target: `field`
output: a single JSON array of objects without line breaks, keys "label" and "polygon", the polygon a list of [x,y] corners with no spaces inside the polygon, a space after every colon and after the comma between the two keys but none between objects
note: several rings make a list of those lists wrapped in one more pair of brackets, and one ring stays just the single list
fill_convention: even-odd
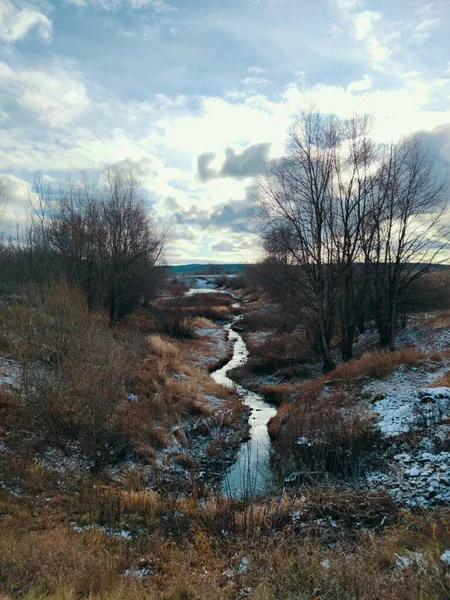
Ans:
[{"label": "field", "polygon": [[396,352],[379,351],[369,329],[357,342],[359,357],[324,375],[306,337],[281,320],[276,307],[262,291],[238,278],[218,282],[243,301],[244,318],[238,322],[250,352],[250,361],[232,375],[280,406],[269,427],[274,449],[272,463],[279,492],[240,500],[223,496],[215,484],[246,434],[247,417],[236,393],[215,384],[209,373],[227,360],[231,351],[220,322],[237,310],[230,294],[214,293],[186,296],[180,283],[169,284],[150,310],[136,311],[111,331],[103,312],[87,312],[83,296],[61,283],[42,292],[30,288],[26,297],[1,308],[1,399],[0,584],[5,599],[22,598],[29,600],[122,599],[195,600],[253,598],[257,600],[300,599],[443,599],[450,596],[450,514],[448,510],[450,448],[448,442],[450,394],[447,390],[450,356],[447,350],[447,313],[417,314],[399,335]]}]

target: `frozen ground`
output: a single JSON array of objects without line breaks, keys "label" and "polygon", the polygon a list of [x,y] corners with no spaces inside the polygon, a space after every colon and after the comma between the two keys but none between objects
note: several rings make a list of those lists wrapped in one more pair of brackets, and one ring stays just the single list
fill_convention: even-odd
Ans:
[{"label": "frozen ground", "polygon": [[[407,506],[428,506],[444,504],[450,501],[450,445],[449,441],[450,423],[450,387],[436,387],[435,382],[450,369],[449,359],[445,357],[439,361],[433,355],[434,361],[430,359],[425,366],[407,368],[402,366],[386,379],[372,381],[364,387],[363,394],[372,398],[370,408],[377,414],[379,431],[388,442],[388,450],[379,469],[368,474],[367,479],[371,487],[384,490],[400,503]],[[444,327],[430,327],[417,323],[397,337],[397,346],[414,345],[427,354],[445,351],[450,348],[450,331]]]},{"label": "frozen ground", "polygon": [[0,356],[0,387],[4,386],[7,388],[17,389],[20,385],[21,371],[19,363],[13,359],[5,356]]}]

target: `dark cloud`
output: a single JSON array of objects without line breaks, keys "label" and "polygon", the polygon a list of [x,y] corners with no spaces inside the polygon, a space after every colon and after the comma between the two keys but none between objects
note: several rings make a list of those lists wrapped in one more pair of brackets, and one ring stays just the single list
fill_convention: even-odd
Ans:
[{"label": "dark cloud", "polygon": [[201,181],[207,181],[213,179],[217,177],[217,172],[209,168],[210,163],[213,161],[216,155],[213,153],[205,153],[198,156],[197,165],[197,169],[198,175]]},{"label": "dark cloud", "polygon": [[131,173],[140,178],[156,177],[159,173],[154,160],[148,156],[135,161],[130,159],[125,159],[109,165],[114,169],[126,175]]},{"label": "dark cloud", "polygon": [[221,240],[221,241],[217,243],[212,245],[211,248],[213,251],[220,252],[232,252],[234,251],[234,247],[233,243],[225,240]]},{"label": "dark cloud", "polygon": [[231,177],[240,179],[255,175],[263,171],[264,166],[268,159],[271,144],[267,143],[262,143],[250,146],[244,150],[241,154],[236,154],[234,150],[229,147],[226,151],[226,159],[221,169],[221,177]]},{"label": "dark cloud", "polygon": [[209,166],[216,155],[213,153],[206,153],[199,156],[197,161],[198,175],[201,181],[206,181],[217,178],[228,177],[238,179],[242,179],[256,175],[262,172],[264,166],[267,162],[271,144],[269,143],[260,143],[248,147],[242,152],[238,154],[231,148],[226,148],[226,158],[220,170],[218,171],[210,168]]},{"label": "dark cloud", "polygon": [[416,134],[430,154],[433,160],[436,171],[448,171],[450,167],[450,125],[442,125],[431,131],[421,131]]},{"label": "dark cloud", "polygon": [[180,205],[178,203],[174,197],[167,197],[164,201],[164,209],[165,209],[169,211],[176,211],[181,209]]},{"label": "dark cloud", "polygon": [[256,190],[255,186],[247,186],[245,198],[238,200],[231,200],[215,207],[211,213],[206,213],[204,209],[194,206],[187,210],[177,210],[173,215],[178,225],[188,225],[197,226],[203,229],[228,229],[233,232],[241,232],[247,229]]}]

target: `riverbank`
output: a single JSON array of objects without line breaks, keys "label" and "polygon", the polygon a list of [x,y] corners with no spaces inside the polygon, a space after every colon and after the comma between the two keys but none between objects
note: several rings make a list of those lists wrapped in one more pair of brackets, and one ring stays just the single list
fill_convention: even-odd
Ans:
[{"label": "riverbank", "polygon": [[448,315],[446,311],[414,316],[396,338],[397,352],[383,352],[378,348],[376,335],[368,329],[355,343],[355,359],[325,376],[321,375],[321,365],[300,331],[280,333],[285,326],[276,306],[263,298],[246,306],[246,313],[240,324],[241,333],[250,351],[251,360],[230,374],[233,379],[276,403],[280,408],[268,425],[273,446],[272,467],[289,489],[303,491],[305,487],[342,486],[368,493],[387,492],[402,507],[446,505],[449,501],[450,405],[448,338]]},{"label": "riverbank", "polygon": [[[106,416],[108,434],[120,432],[135,444],[129,459],[106,454],[115,465],[95,467],[80,455],[80,446],[48,450],[49,441],[28,416],[24,399],[20,394],[21,370],[19,326],[8,312],[8,336],[14,331],[14,344],[0,366],[4,369],[0,398],[0,457],[3,486],[0,490],[0,592],[6,600],[166,600],[286,600],[320,598],[331,600],[427,599],[444,600],[449,596],[450,517],[447,507],[402,509],[393,497],[381,490],[369,491],[326,482],[307,482],[264,497],[231,497],[197,477],[165,478],[167,473],[199,473],[185,462],[187,449],[203,436],[207,448],[216,430],[199,430],[194,424],[220,418],[218,431],[235,428],[239,418],[247,425],[241,397],[213,380],[210,373],[221,362],[227,378],[231,349],[222,324],[208,322],[192,312],[214,308],[191,298],[189,305],[173,304],[174,293],[168,294],[170,308],[162,304],[158,331],[147,316],[137,315],[112,333],[105,323],[71,304],[72,296],[61,293],[48,304],[43,303],[40,309],[47,333],[33,320],[38,335],[35,348],[57,351],[77,366],[71,399],[83,393],[83,379],[90,382],[91,367],[100,381],[105,367],[108,374],[121,374],[120,365],[133,366],[119,387],[121,412]],[[178,338],[163,332],[165,319],[171,327],[180,322],[184,332],[196,337]],[[75,331],[75,339],[63,337],[64,345],[53,347],[62,323],[65,337]],[[226,435],[221,435],[213,451],[230,446]],[[161,477],[148,488],[160,459],[162,466]],[[117,362],[111,350],[125,352],[128,362]],[[277,415],[290,422],[283,403]],[[224,301],[231,321],[234,302]],[[102,452],[116,451],[118,445],[107,445]],[[228,424],[222,420],[236,406]],[[335,383],[325,385],[331,397]],[[219,297],[211,296],[211,303],[218,305]],[[90,338],[102,340],[99,349]],[[339,372],[341,382],[350,374]],[[75,422],[83,433],[84,422]],[[87,396],[93,407],[96,397]],[[22,308],[20,323],[26,322]],[[386,404],[394,406],[387,394]],[[239,330],[236,339],[247,333]],[[236,437],[236,448],[243,439]]]}]

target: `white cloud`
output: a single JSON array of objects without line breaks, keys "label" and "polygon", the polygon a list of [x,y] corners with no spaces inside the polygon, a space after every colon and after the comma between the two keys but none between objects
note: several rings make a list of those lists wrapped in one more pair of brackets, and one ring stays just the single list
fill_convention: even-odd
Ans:
[{"label": "white cloud", "polygon": [[152,8],[155,12],[162,13],[167,13],[174,12],[176,9],[163,0],[65,0],[69,3],[79,7],[85,7],[89,5],[109,11],[114,10],[122,6],[127,6],[132,9]]},{"label": "white cloud", "polygon": [[249,74],[255,75],[259,75],[265,73],[265,69],[256,65],[251,67],[247,70]]},{"label": "white cloud", "polygon": [[330,0],[331,4],[334,5],[340,10],[345,12],[354,10],[361,4],[361,0]]},{"label": "white cloud", "polygon": [[[2,229],[6,226],[6,228],[11,230],[11,225],[25,220],[29,209],[28,194],[28,183],[13,175],[0,173],[0,189],[5,198],[5,205],[2,209],[0,224]],[[8,232],[13,234],[13,231]]]},{"label": "white cloud", "polygon": [[423,15],[429,14],[432,10],[434,7],[435,6],[431,3],[424,5],[416,9],[416,14]]},{"label": "white cloud", "polygon": [[436,18],[434,19],[427,19],[418,24],[415,31],[420,32],[429,31],[436,28],[437,27],[442,23],[441,19]]},{"label": "white cloud", "polygon": [[255,87],[267,85],[267,84],[271,82],[265,78],[255,77],[248,77],[242,80],[242,82],[246,85]]},{"label": "white cloud", "polygon": [[12,102],[16,101],[19,106],[34,113],[40,122],[53,126],[63,126],[68,124],[85,111],[89,104],[89,100],[85,85],[77,75],[61,67],[55,67],[46,71],[20,68],[15,70],[5,63],[0,61],[0,91],[4,96],[8,96]]},{"label": "white cloud", "polygon": [[367,44],[366,48],[372,60],[372,65],[374,68],[378,68],[379,64],[383,62],[390,56],[391,52],[388,47],[381,43],[376,36],[370,35],[367,40]]},{"label": "white cloud", "polygon": [[354,31],[356,39],[361,40],[366,39],[369,35],[372,30],[373,23],[381,19],[381,13],[377,12],[369,11],[365,11],[357,14],[354,18]]},{"label": "white cloud", "polygon": [[357,91],[356,92],[369,90],[368,89],[372,86],[372,81],[371,77],[366,74],[361,80],[356,80],[352,82],[347,86],[346,90],[349,92]]},{"label": "white cloud", "polygon": [[35,8],[31,7],[19,7],[17,3],[10,0],[0,0],[0,40],[11,43],[23,39],[29,34],[31,30],[35,29],[43,41],[49,41],[52,34],[52,21],[44,14]]},{"label": "white cloud", "polygon": [[[374,136],[377,141],[389,141],[416,130],[431,130],[435,127],[450,122],[450,111],[430,110],[428,106],[442,82],[428,82],[411,72],[396,89],[387,90],[373,89],[368,74],[345,87],[336,85],[316,85],[308,87],[291,84],[276,101],[254,91],[241,98],[230,101],[215,97],[175,97],[171,99],[160,98],[153,104],[120,103],[116,99],[91,107],[102,126],[76,127],[53,131],[50,135],[34,135],[26,129],[0,130],[0,163],[10,170],[75,171],[101,168],[104,163],[132,164],[143,178],[146,186],[156,200],[158,217],[168,219],[179,207],[193,215],[211,213],[216,206],[245,197],[245,187],[249,183],[231,178],[201,182],[196,178],[197,156],[205,152],[216,152],[217,168],[222,165],[226,148],[233,147],[238,154],[250,144],[272,142],[271,159],[284,152],[287,130],[295,114],[312,104],[325,113],[333,112],[343,117],[350,117],[354,112],[371,114],[375,117]],[[211,245],[217,245],[216,252],[227,252],[230,258],[241,260],[245,248],[239,241],[228,237],[224,230],[207,231],[196,226],[194,218],[189,230],[176,224],[174,235],[187,238],[173,246],[173,261],[180,251],[184,258],[211,255]],[[0,75],[11,77],[12,69],[0,62]],[[234,247],[226,251],[220,244],[225,240]],[[194,99],[197,108],[194,112],[191,107]],[[171,197],[170,205],[165,201]]]},{"label": "white cloud", "polygon": [[422,43],[428,39],[431,34],[431,32],[442,24],[442,20],[437,18],[431,19],[426,19],[422,21],[416,26],[415,31],[413,38],[420,43]]}]

